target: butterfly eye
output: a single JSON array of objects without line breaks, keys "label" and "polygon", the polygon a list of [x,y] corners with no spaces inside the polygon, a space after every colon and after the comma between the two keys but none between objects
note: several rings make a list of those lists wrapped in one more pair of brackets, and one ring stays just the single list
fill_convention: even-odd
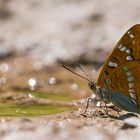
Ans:
[{"label": "butterfly eye", "polygon": [[94,83],[93,82],[89,82],[88,84],[90,89],[94,89],[96,87]]}]

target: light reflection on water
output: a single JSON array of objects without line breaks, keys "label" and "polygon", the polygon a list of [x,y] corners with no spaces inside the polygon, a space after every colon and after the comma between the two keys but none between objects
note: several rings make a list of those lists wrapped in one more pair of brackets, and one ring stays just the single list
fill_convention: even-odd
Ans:
[{"label": "light reflection on water", "polygon": [[30,78],[28,81],[30,91],[31,90],[35,90],[35,89],[37,86],[37,80],[33,78]]},{"label": "light reflection on water", "polygon": [[48,81],[50,85],[55,85],[57,81],[55,77],[51,77]]},{"label": "light reflection on water", "polygon": [[71,87],[73,91],[77,91],[78,89],[78,85],[75,83],[74,82],[71,86]]},{"label": "light reflection on water", "polygon": [[31,98],[35,98],[35,96],[34,96],[30,93],[28,93],[28,97]]},{"label": "light reflection on water", "polygon": [[0,64],[0,71],[4,73],[9,71],[9,65],[5,63],[1,63],[3,64]]}]

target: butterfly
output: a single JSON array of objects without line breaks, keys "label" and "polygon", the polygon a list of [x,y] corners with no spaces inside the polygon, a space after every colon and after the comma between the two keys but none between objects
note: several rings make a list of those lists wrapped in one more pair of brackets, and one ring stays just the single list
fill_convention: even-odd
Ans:
[{"label": "butterfly", "polygon": [[140,113],[140,24],[137,24],[130,28],[122,37],[115,47],[106,61],[103,65],[100,73],[96,83],[95,83],[84,77],[74,72],[67,68],[68,67],[62,66],[74,73],[88,81],[89,86],[91,90],[95,93],[98,98],[106,103],[112,102],[113,104],[121,109],[131,112],[138,113]]}]

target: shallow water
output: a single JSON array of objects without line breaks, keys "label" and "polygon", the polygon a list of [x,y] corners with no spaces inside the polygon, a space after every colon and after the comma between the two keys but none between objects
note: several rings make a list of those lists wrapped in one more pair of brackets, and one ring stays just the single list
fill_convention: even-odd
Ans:
[{"label": "shallow water", "polygon": [[63,106],[53,105],[36,105],[38,104],[26,105],[28,104],[23,105],[8,103],[0,103],[0,117],[2,116],[6,116],[10,117],[11,116],[18,117],[18,116],[22,117],[24,116],[29,117],[36,116],[47,115],[54,114],[62,112],[69,111],[75,109],[72,107]]}]

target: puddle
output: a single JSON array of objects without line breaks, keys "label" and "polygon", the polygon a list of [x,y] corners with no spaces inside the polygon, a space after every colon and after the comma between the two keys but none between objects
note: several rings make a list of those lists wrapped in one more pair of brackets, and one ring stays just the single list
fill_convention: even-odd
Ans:
[{"label": "puddle", "polygon": [[59,93],[61,94],[57,93],[52,93],[54,92],[51,93],[38,91],[24,90],[21,90],[17,91],[18,93],[21,92],[24,94],[27,94],[32,97],[45,99],[52,100],[68,101],[76,100],[75,99],[74,97],[69,95],[65,93]]},{"label": "puddle", "polygon": [[40,105],[36,104],[32,105],[21,105],[9,103],[0,103],[0,116],[15,116],[13,117],[19,116],[23,116],[30,117],[34,116],[49,115],[58,113],[67,111],[74,110],[74,108],[72,107],[51,105]]}]

